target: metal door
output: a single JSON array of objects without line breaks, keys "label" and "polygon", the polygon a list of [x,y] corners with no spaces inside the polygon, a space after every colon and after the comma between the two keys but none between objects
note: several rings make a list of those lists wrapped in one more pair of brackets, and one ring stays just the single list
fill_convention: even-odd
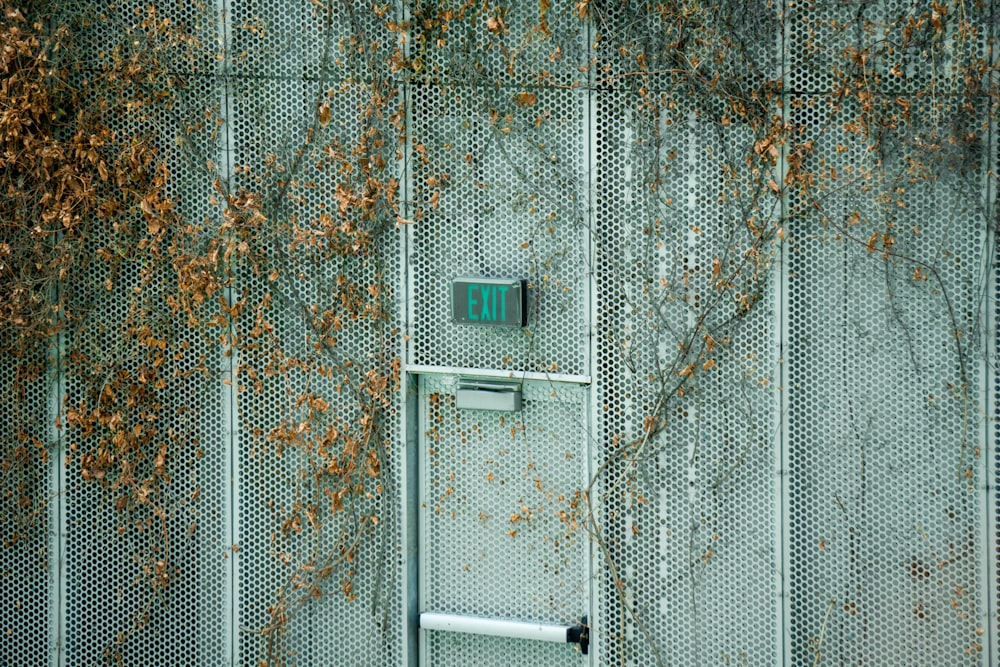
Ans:
[{"label": "metal door", "polygon": [[[584,492],[588,479],[590,444],[587,425],[587,388],[539,381],[521,383],[523,402],[520,411],[465,409],[456,406],[457,377],[422,375],[419,380],[420,431],[419,478],[419,604],[424,628],[420,632],[420,665],[439,667],[475,665],[479,667],[536,665],[578,667],[591,664],[583,643],[542,641],[546,628],[565,626],[574,642],[574,626],[582,630],[581,620],[590,613],[590,549],[584,519],[587,507]],[[456,620],[452,629],[426,629],[428,616]],[[517,638],[519,628],[527,628],[532,639]]]}]

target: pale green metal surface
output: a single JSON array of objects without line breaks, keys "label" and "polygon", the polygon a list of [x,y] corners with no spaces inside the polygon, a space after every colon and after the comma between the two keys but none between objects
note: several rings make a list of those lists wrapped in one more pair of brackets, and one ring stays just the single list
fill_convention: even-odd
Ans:
[{"label": "pale green metal surface", "polygon": [[[290,630],[298,664],[400,665],[416,642],[423,665],[655,665],[647,637],[670,665],[802,665],[825,664],[981,666],[997,656],[997,498],[990,486],[1000,471],[996,425],[967,429],[967,420],[996,412],[996,349],[969,349],[972,408],[955,397],[954,326],[969,333],[980,324],[980,283],[992,243],[971,203],[981,201],[984,164],[967,183],[959,173],[914,186],[898,227],[924,230],[898,235],[898,252],[937,264],[951,307],[900,261],[892,288],[879,255],[840,241],[816,219],[803,218],[788,227],[777,291],[767,291],[757,311],[736,330],[729,360],[671,418],[671,426],[633,468],[613,466],[594,492],[617,492],[613,482],[634,474],[641,494],[596,509],[616,565],[630,582],[624,595],[587,532],[582,491],[626,434],[640,432],[652,406],[643,390],[663,350],[634,309],[649,288],[640,278],[685,266],[705,270],[724,240],[690,231],[736,212],[703,194],[716,183],[726,150],[749,141],[738,127],[716,134],[684,107],[663,115],[655,131],[679,161],[660,186],[672,204],[647,199],[631,146],[651,128],[636,125],[616,90],[539,89],[539,104],[552,110],[559,129],[501,149],[484,114],[428,85],[407,82],[409,132],[431,150],[455,149],[435,170],[452,172],[456,187],[401,244],[388,246],[408,336],[402,363],[419,377],[418,401],[398,401],[389,427],[416,433],[395,435],[397,460],[420,466],[420,475],[405,485],[402,465],[391,469],[392,490],[378,507],[388,526],[361,556],[379,564],[355,579],[361,604],[332,599],[296,619]],[[281,422],[286,387],[269,383],[260,395],[239,397],[223,382],[188,390],[201,402],[198,427],[206,453],[195,537],[179,545],[186,572],[176,603],[162,609],[126,654],[134,664],[256,664],[261,649],[255,634],[288,569],[273,547],[273,506],[289,503],[287,469],[262,465],[248,434]],[[0,552],[0,665],[93,664],[116,633],[131,626],[135,590],[109,508],[61,480],[73,475],[53,467],[32,472],[50,514],[20,537],[26,543]],[[261,161],[260,147],[298,136],[317,47],[299,29],[309,8],[277,1],[234,6],[226,26],[264,14],[269,22],[264,49],[235,64],[228,77],[195,82],[208,98],[224,90],[231,115],[219,144],[229,166]],[[590,614],[600,649],[585,659],[575,647],[417,631],[404,624],[411,595],[422,609],[562,623]],[[528,330],[497,331],[452,325],[447,312],[449,280],[467,274],[529,276],[534,280]],[[822,67],[801,58],[808,14],[790,25],[780,58],[789,63],[787,119],[821,132],[825,115],[808,102],[831,83]],[[453,376],[465,369],[499,378],[528,373],[523,412],[508,415],[455,409]],[[16,410],[47,424],[77,387],[38,380],[18,404],[5,396],[0,431],[5,439]],[[870,158],[856,147],[813,157],[841,170]],[[206,195],[188,164],[173,169],[186,202]],[[413,202],[427,204],[426,173],[415,165],[404,186]],[[420,572],[404,576],[407,527],[414,529]],[[687,327],[692,313],[680,305],[663,309],[663,326]],[[634,226],[650,210],[664,222],[656,240]],[[520,245],[554,212],[560,225],[525,248]],[[338,131],[351,135],[353,107],[342,95]],[[293,317],[277,318],[287,342],[304,338]],[[873,201],[836,201],[844,217],[856,208],[874,216]],[[109,323],[121,316],[113,293],[100,302],[101,314]],[[850,7],[829,4],[827,16],[847,21]],[[262,277],[242,276],[240,288],[263,290]],[[220,349],[212,349],[220,380],[229,368]],[[372,340],[359,334],[352,352],[369,354]],[[109,583],[121,592],[120,602],[94,592]],[[707,298],[696,285],[684,291],[691,300]],[[540,203],[527,198],[533,186],[541,185]],[[334,386],[314,388],[335,402]],[[984,198],[995,207],[995,183]]]}]

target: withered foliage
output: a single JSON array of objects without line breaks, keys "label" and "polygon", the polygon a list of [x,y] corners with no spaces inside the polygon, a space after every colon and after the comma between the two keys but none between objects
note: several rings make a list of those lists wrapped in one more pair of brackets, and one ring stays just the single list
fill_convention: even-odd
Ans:
[{"label": "withered foliage", "polygon": [[[163,193],[168,176],[155,150],[140,131],[123,137],[111,128],[110,111],[125,102],[114,70],[98,73],[88,84],[100,87],[104,96],[93,98],[61,56],[75,49],[70,30],[63,24],[53,29],[43,14],[26,16],[19,3],[2,2],[3,19],[0,53],[3,81],[0,91],[0,123],[2,195],[0,199],[0,348],[6,358],[16,360],[16,378],[9,388],[13,405],[24,404],[26,386],[45,377],[56,337],[86,322],[90,311],[89,288],[84,286],[95,263],[106,264],[113,275],[126,249],[159,257],[162,234],[146,234],[140,223],[145,220],[151,229],[163,229],[172,222],[172,206]],[[3,446],[4,490],[7,501],[19,509],[4,515],[18,517],[4,538],[11,543],[44,503],[44,492],[33,485],[33,471],[48,460],[47,424],[19,423],[16,443]],[[111,464],[106,447],[87,456],[83,479],[103,478]],[[92,427],[96,422],[111,423],[112,414],[95,409],[93,414],[68,413],[69,420]],[[114,395],[111,377],[102,390],[105,403]],[[98,249],[92,241],[100,234],[109,243]],[[119,423],[117,433],[133,428]],[[121,438],[116,446],[128,447]]]},{"label": "withered foliage", "polygon": [[[268,17],[233,22],[206,3],[198,21],[172,21],[167,5],[124,8],[115,3],[24,6],[0,0],[0,354],[17,369],[6,391],[15,429],[1,444],[4,541],[11,548],[44,516],[48,492],[41,484],[58,428],[69,482],[114,509],[117,533],[138,538],[134,561],[147,595],[118,644],[143,626],[180,572],[171,550],[199,492],[175,490],[205,454],[199,414],[186,397],[223,382],[233,386],[240,417],[260,466],[274,465],[295,452],[294,502],[273,509],[275,554],[289,569],[260,633],[266,664],[286,664],[289,620],[304,606],[333,592],[350,598],[364,545],[389,523],[391,445],[398,436],[386,427],[400,383],[396,237],[400,227],[432,219],[459,181],[473,179],[478,154],[465,154],[466,175],[437,168],[450,143],[431,147],[410,136],[405,91],[434,89],[482,123],[487,150],[540,152],[554,118],[545,96],[555,90],[584,94],[632,128],[627,148],[638,242],[623,250],[612,240],[594,240],[602,289],[626,293],[633,323],[617,312],[604,316],[602,332],[635,378],[642,427],[613,434],[590,488],[563,491],[591,503],[589,514],[573,524],[596,540],[622,608],[660,659],[606,531],[604,503],[645,503],[638,471],[673,418],[727,366],[744,397],[772,380],[733,343],[773,286],[775,260],[794,231],[858,247],[886,267],[886,291],[909,280],[944,305],[955,340],[949,384],[969,412],[970,325],[954,305],[934,255],[911,249],[920,229],[896,216],[912,193],[950,173],[980,178],[998,102],[998,71],[986,56],[997,9],[978,2],[929,2],[890,11],[889,3],[859,2],[850,20],[836,21],[811,4],[595,1],[510,3],[430,1],[314,3],[305,26],[315,58],[303,78],[307,109],[296,133],[239,164],[220,164],[228,121],[223,95],[198,77],[232,93],[236,71],[279,58]],[[690,149],[718,166],[705,195],[719,213],[712,230],[677,225],[671,183],[686,162],[670,132],[692,126],[712,145]],[[34,386],[57,375],[67,388],[54,426],[18,409]],[[288,388],[279,423],[267,427],[248,397],[276,384]],[[180,162],[202,177],[200,201],[181,200],[169,166]],[[697,266],[673,248],[680,234],[703,256]],[[983,235],[995,234],[996,206],[986,201],[981,214]],[[960,479],[972,466],[965,436],[956,455]],[[306,334],[291,343],[279,329],[291,318]],[[744,463],[741,453],[714,482],[720,485]],[[531,257],[542,282],[553,257]],[[513,168],[527,191],[540,181]],[[322,188],[334,205],[316,204],[311,194]],[[552,217],[538,226],[539,234],[554,234]],[[707,564],[715,551],[704,549],[693,562]],[[579,202],[579,221],[593,215]],[[336,399],[313,386],[335,387]],[[853,155],[846,167],[831,156]]]}]

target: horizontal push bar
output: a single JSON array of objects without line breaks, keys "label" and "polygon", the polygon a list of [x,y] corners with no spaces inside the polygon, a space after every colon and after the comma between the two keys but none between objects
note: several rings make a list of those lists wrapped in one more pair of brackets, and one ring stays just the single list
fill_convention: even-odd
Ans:
[{"label": "horizontal push bar", "polygon": [[502,637],[564,643],[580,643],[582,653],[587,655],[589,647],[589,630],[585,616],[577,626],[568,626],[501,619],[497,619],[432,612],[422,612],[419,616],[420,629],[457,632]]}]

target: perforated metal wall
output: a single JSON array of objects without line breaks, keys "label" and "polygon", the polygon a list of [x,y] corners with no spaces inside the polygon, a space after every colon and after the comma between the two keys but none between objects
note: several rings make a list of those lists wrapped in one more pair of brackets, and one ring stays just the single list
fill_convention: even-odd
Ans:
[{"label": "perforated metal wall", "polygon": [[[60,342],[74,353],[63,359],[58,418],[48,419],[65,426],[63,434],[60,530],[54,542],[60,554],[57,578],[61,596],[54,647],[56,659],[69,664],[128,664],[175,665],[179,660],[211,666],[229,663],[230,561],[228,388],[222,381],[229,364],[216,330],[197,332],[177,326],[178,313],[169,296],[176,291],[177,274],[168,267],[153,268],[144,257],[121,257],[127,237],[146,232],[146,220],[138,214],[125,226],[97,230],[88,249],[93,257],[82,280],[67,286],[79,302],[92,304],[82,323]],[[192,134],[183,150],[164,150],[174,142],[175,115],[198,118],[219,107],[220,82],[202,68],[186,81],[188,95],[172,109],[118,117],[116,130],[127,136],[141,124],[167,157],[167,168],[174,176],[167,187],[179,213],[194,221],[212,221],[217,215],[211,204],[210,160],[217,163],[219,153],[208,132]],[[128,462],[116,461],[112,444],[130,441]],[[171,16],[172,20],[195,22],[198,13],[192,8]],[[132,22],[128,7],[120,21],[101,26],[109,31]]]},{"label": "perforated metal wall", "polygon": [[[285,657],[299,665],[321,664],[333,654],[345,664],[399,664],[402,629],[395,621],[400,603],[398,557],[399,511],[393,502],[398,484],[392,463],[397,451],[390,435],[399,429],[394,413],[386,419],[385,433],[378,433],[388,454],[386,479],[371,484],[367,499],[356,500],[339,516],[325,516],[322,533],[317,534],[307,518],[324,489],[309,485],[308,473],[321,463],[293,447],[280,452],[281,444],[265,437],[303,416],[304,409],[296,405],[296,398],[306,391],[330,404],[322,415],[315,415],[316,447],[329,429],[349,430],[360,416],[352,395],[348,395],[341,378],[327,378],[295,369],[299,361],[316,366],[326,360],[312,353],[309,331],[297,314],[279,310],[264,313],[265,321],[275,329],[276,337],[251,333],[252,322],[241,333],[251,339],[249,349],[242,351],[239,361],[245,384],[238,398],[238,452],[236,477],[238,514],[236,518],[238,623],[245,630],[239,640],[239,664],[256,665],[267,653],[267,643],[275,638],[256,635],[276,620],[269,612],[283,594],[293,603],[311,589],[298,586],[309,579],[309,573],[327,566],[319,557],[361,537],[348,562],[338,562],[333,573],[318,582],[314,594],[323,597],[322,603],[298,610],[298,604],[289,604],[290,621],[282,636],[292,652]],[[251,299],[261,284],[247,279]],[[370,349],[380,341],[372,335],[363,337]],[[282,361],[276,361],[274,354],[280,344]]]},{"label": "perforated metal wall", "polygon": [[[994,485],[1000,472],[996,418],[1000,386],[983,341],[984,287],[995,236],[983,219],[996,193],[983,185],[997,160],[975,142],[933,140],[941,108],[923,96],[931,76],[913,62],[892,60],[882,22],[911,11],[907,1],[872,4],[858,25],[855,4],[786,4],[784,34],[751,32],[777,6],[752,2],[732,34],[754,42],[756,65],[739,84],[766,75],[784,81],[776,118],[786,143],[767,145],[712,97],[670,87],[670,75],[652,75],[641,110],[628,72],[635,54],[602,52],[597,36],[627,30],[627,16],[608,11],[590,25],[565,8],[551,15],[562,55],[524,31],[537,4],[516,2],[506,17],[520,57],[511,60],[492,31],[479,26],[448,39],[483,56],[475,72],[430,46],[384,108],[370,108],[370,72],[347,36],[363,32],[373,44],[394,41],[385,21],[337,2],[328,16],[318,3],[257,0],[219,5],[222,24],[199,29],[222,57],[183,62],[188,95],[168,114],[123,118],[121,129],[148,125],[169,160],[172,192],[183,215],[212,229],[222,223],[214,177],[226,178],[232,193],[278,192],[261,208],[276,219],[268,257],[238,256],[222,298],[243,312],[205,335],[159,344],[135,335],[130,317],[143,306],[170,329],[170,271],[144,281],[142,259],[91,263],[80,289],[95,306],[77,337],[59,343],[88,353],[69,360],[45,349],[28,379],[0,365],[0,437],[35,454],[3,460],[3,492],[27,500],[5,518],[0,557],[0,664],[258,665],[275,645],[289,665],[417,665],[986,665],[999,646],[1000,524]],[[94,408],[89,380],[134,378],[155,365],[171,390],[153,390],[165,416],[154,424],[171,457],[190,462],[175,472],[161,512],[123,513],[135,488],[82,481],[83,457],[110,434],[73,427],[68,412]],[[329,145],[350,152],[366,114],[404,112],[399,225],[370,253],[343,254],[294,243],[341,207],[337,184],[363,186],[364,174],[338,172]],[[417,393],[408,408],[388,386],[372,442],[383,473],[318,530],[310,517],[330,501],[321,482],[324,436],[356,429],[362,418],[351,382],[379,357]],[[858,96],[829,101],[842,80],[833,63],[859,40],[857,24],[885,83],[878,103],[907,109],[908,143],[889,139],[876,150],[856,125]],[[587,658],[574,646],[420,630],[406,613],[422,610],[571,625],[587,614],[596,646]],[[466,275],[529,280],[529,319],[524,330],[465,326],[450,321],[449,281]],[[455,408],[456,371],[527,379],[522,412],[499,413]],[[178,117],[226,120],[186,139],[170,135]],[[167,547],[175,567],[161,596],[148,583]],[[308,446],[282,449],[281,429],[306,420]],[[817,186],[808,193],[782,180],[792,160]],[[388,291],[361,300],[384,317],[368,317],[353,299],[375,282]],[[421,6],[392,7],[400,19],[421,20]],[[115,230],[106,230],[92,250],[115,250]],[[987,30],[963,47],[987,56]],[[128,428],[153,428],[145,415],[125,413]],[[114,26],[129,24],[145,10],[133,2]],[[940,167],[934,179],[915,166],[924,157]],[[970,99],[978,118],[990,117],[985,101]],[[293,251],[307,269],[288,272]],[[173,21],[194,20],[180,5]]]},{"label": "perforated metal wall", "polygon": [[[389,349],[394,359],[396,340],[389,332],[393,324],[357,318],[358,313],[344,306],[346,294],[381,280],[397,285],[399,246],[392,238],[370,256],[339,258],[318,254],[309,275],[283,275],[272,281],[268,272],[286,267],[279,261],[264,271],[240,270],[237,283],[246,290],[248,316],[239,323],[236,484],[238,515],[236,519],[238,615],[239,637],[239,664],[255,665],[266,656],[271,635],[257,636],[276,620],[269,612],[282,596],[289,605],[289,624],[281,633],[289,649],[284,658],[298,665],[325,664],[333,655],[340,664],[399,665],[402,647],[399,535],[400,525],[398,447],[399,420],[394,395],[371,445],[384,453],[381,479],[370,479],[370,487],[338,515],[325,514],[323,530],[317,534],[307,517],[319,502],[329,503],[323,487],[309,475],[323,466],[329,433],[353,433],[360,440],[356,384],[368,360]],[[288,87],[312,91],[317,83],[300,80],[249,81],[237,102],[235,137],[237,162],[260,174],[266,157],[259,154],[258,146],[274,144],[274,138],[304,133],[307,113],[288,115],[279,103]],[[289,213],[307,225],[324,211],[336,211],[330,175],[313,168],[319,158],[312,154],[300,178],[320,185],[295,191]],[[312,445],[282,450],[281,440],[269,437],[301,419],[309,419]],[[355,96],[342,96],[335,108],[331,132],[349,134],[358,110]],[[333,340],[320,333],[301,304],[313,304],[339,321]],[[317,582],[315,594],[323,603],[299,609],[301,596],[309,591],[309,573],[333,566],[333,573]],[[305,394],[320,398],[327,406],[314,413],[298,399]],[[341,547],[352,554],[331,564],[316,559]],[[264,302],[263,294],[279,295],[272,306]],[[387,297],[390,316],[395,302],[391,292]],[[352,367],[363,369],[357,377],[344,369]]]},{"label": "perforated metal wall", "polygon": [[[64,563],[59,573],[64,593],[65,660],[140,662],[151,665],[176,665],[177,651],[198,664],[225,664],[228,651],[225,623],[228,605],[227,441],[221,377],[222,356],[220,348],[194,340],[183,346],[176,338],[164,350],[136,340],[129,316],[137,304],[121,297],[121,292],[102,290],[107,273],[97,264],[91,277],[102,292],[90,323],[79,332],[90,352],[66,383],[66,410],[95,411],[102,399],[89,391],[89,382],[104,375],[117,381],[150,373],[155,364],[162,377],[174,378],[175,393],[155,389],[153,377],[147,389],[170,418],[150,421],[147,414],[117,406],[115,414],[144,439],[160,441],[165,459],[184,462],[169,481],[163,478],[151,484],[164,490],[146,507],[139,505],[147,480],[155,477],[154,461],[139,457],[131,481],[124,474],[103,484],[103,472],[95,472],[98,481],[88,481],[86,453],[100,447],[97,441],[122,436],[99,428],[92,436],[78,428],[67,428],[65,439],[77,456],[68,458],[63,492],[65,536],[57,542]],[[132,291],[140,266],[128,263],[116,278],[118,289]],[[142,299],[165,318],[169,312],[152,286],[147,285]],[[161,575],[171,582],[159,595],[151,582]],[[195,618],[214,619],[208,623],[192,623]],[[169,571],[158,569],[166,561],[172,564]]]},{"label": "perforated metal wall", "polygon": [[[126,252],[130,240],[147,232],[146,219],[136,210],[134,216],[95,230],[84,253],[90,258],[82,275],[61,285],[74,303],[89,305],[82,322],[58,342],[62,350],[73,350],[59,361],[60,384],[54,385],[44,423],[60,425],[61,444],[54,454],[58,461],[58,512],[52,516],[51,546],[58,554],[49,573],[59,601],[50,611],[53,630],[46,657],[35,662],[15,660],[8,664],[127,664],[174,665],[179,661],[208,665],[227,664],[229,649],[228,476],[223,348],[209,334],[199,335],[175,326],[177,313],[167,299],[176,289],[177,276],[171,269]],[[140,132],[162,155],[172,176],[166,192],[182,215],[199,222],[213,218],[209,161],[219,161],[210,131],[192,131],[184,142],[176,140],[177,121],[204,120],[207,110],[218,111],[221,87],[215,76],[214,56],[194,47],[170,52],[169,72],[183,80],[182,92],[165,108],[119,109],[110,118],[115,142]],[[158,18],[184,26],[211,48],[217,31],[216,17],[190,5],[169,7],[161,15],[149,7],[128,3],[109,7],[79,35],[82,63],[95,66],[123,36],[129,40],[130,56],[140,61],[157,37],[151,23]],[[87,87],[92,70],[74,71],[80,86]],[[118,460],[109,452],[126,441]]]}]

